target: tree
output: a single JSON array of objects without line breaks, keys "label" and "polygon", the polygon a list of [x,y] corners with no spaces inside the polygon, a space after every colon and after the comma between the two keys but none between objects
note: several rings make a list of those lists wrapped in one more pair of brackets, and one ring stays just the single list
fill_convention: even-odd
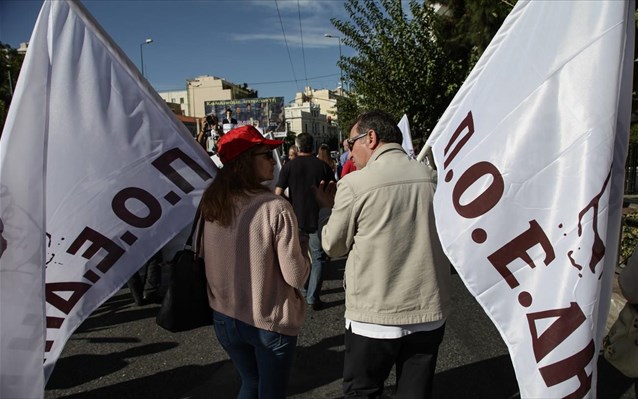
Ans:
[{"label": "tree", "polygon": [[359,52],[354,57],[342,57],[339,63],[350,86],[350,96],[344,96],[338,103],[340,125],[344,132],[361,110],[375,108],[385,109],[398,119],[407,112],[415,138],[427,137],[446,108],[450,101],[513,7],[517,0],[438,0],[436,10],[432,3],[412,0],[409,4],[410,18],[405,14],[400,0],[346,0],[345,7],[349,14],[350,21],[331,20],[334,26],[343,34],[343,42]]},{"label": "tree", "polygon": [[511,11],[517,0],[437,0],[440,7],[440,16],[437,29],[439,38],[446,52],[447,56],[460,62],[466,77],[487,47],[507,16]]},{"label": "tree", "polygon": [[350,57],[342,57],[339,63],[349,84],[351,95],[345,96],[338,102],[339,112],[339,123],[347,133],[347,126],[361,109],[384,109],[398,119],[407,112],[413,131],[424,132],[432,129],[462,82],[462,66],[458,61],[448,58],[436,34],[437,15],[431,6],[412,0],[409,5],[411,15],[410,19],[404,12],[401,1],[389,0],[346,0],[345,5],[351,20],[343,21],[334,18],[330,21],[342,33],[344,43],[357,51],[357,55]]},{"label": "tree", "polygon": [[356,97],[354,93],[349,93],[349,95],[342,95],[337,98],[336,106],[338,118],[337,117],[337,122],[342,133],[342,138],[348,138],[350,128],[353,121],[354,121],[361,111],[361,107],[358,105]]},{"label": "tree", "polygon": [[11,100],[13,95],[12,94],[15,89],[15,84],[17,80],[24,57],[11,47],[0,42],[0,136],[3,129]]}]

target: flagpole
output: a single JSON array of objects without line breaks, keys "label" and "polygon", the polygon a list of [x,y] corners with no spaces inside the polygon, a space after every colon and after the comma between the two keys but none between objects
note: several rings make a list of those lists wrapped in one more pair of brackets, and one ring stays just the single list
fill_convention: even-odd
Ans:
[{"label": "flagpole", "polygon": [[425,158],[428,151],[431,152],[431,146],[427,145],[425,145],[420,152],[417,157],[417,161],[422,162]]},{"label": "flagpole", "polygon": [[436,170],[436,166],[434,162],[433,156],[432,147],[426,144],[422,149],[416,158],[418,162],[424,162],[427,158],[427,162],[430,167]]}]

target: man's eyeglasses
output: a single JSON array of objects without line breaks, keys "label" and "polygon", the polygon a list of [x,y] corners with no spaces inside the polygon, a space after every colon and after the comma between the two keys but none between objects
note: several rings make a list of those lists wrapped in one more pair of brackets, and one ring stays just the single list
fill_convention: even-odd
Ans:
[{"label": "man's eyeglasses", "polygon": [[360,140],[358,139],[362,138],[368,134],[368,132],[366,132],[349,139],[347,139],[348,148],[351,152],[352,151],[355,141]]},{"label": "man's eyeglasses", "polygon": [[274,159],[272,151],[264,151],[266,152],[261,152],[253,153],[252,156],[255,156],[264,155],[267,159],[272,160]]}]

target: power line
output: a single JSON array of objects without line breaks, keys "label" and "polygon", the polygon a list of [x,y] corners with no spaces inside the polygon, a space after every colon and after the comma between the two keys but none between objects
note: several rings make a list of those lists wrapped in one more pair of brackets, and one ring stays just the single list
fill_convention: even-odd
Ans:
[{"label": "power line", "polygon": [[284,38],[287,51],[295,83],[297,88],[297,91],[301,91],[299,89],[298,83],[294,69],[294,67],[291,56],[289,47],[287,41],[283,24],[277,0],[275,0],[275,2],[283,35]]},{"label": "power line", "polygon": [[[250,86],[257,85],[278,84],[285,83],[296,82],[296,80],[285,80],[281,81],[261,82],[245,83]],[[308,78],[307,80],[313,80],[332,77],[339,76],[339,74],[332,74],[328,75],[325,75]]]},{"label": "power line", "polygon": [[302,51],[302,55],[304,70],[305,81],[305,85],[308,86],[308,82],[306,66],[305,51],[303,39],[302,23],[301,20],[300,4],[299,0],[297,0],[298,10],[298,15],[300,30],[301,43]]}]

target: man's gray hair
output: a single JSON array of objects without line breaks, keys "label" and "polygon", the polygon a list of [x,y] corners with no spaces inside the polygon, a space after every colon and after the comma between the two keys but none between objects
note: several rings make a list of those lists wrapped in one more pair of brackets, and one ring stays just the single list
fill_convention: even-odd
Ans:
[{"label": "man's gray hair", "polygon": [[402,144],[403,140],[403,137],[401,132],[393,118],[389,113],[379,110],[372,110],[360,114],[353,124],[353,126],[357,125],[357,130],[358,134],[362,134],[370,130],[374,130],[378,136],[379,140],[384,143],[393,143]]}]

